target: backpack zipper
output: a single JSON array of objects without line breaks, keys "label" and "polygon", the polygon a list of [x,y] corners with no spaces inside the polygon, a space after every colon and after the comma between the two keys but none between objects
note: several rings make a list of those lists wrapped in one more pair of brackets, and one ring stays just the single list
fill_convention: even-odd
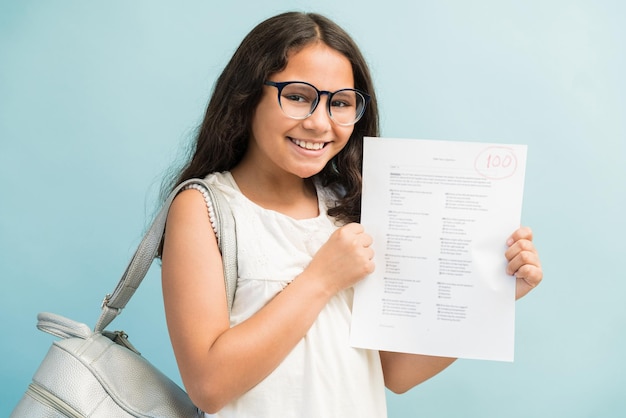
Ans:
[{"label": "backpack zipper", "polygon": [[42,386],[35,382],[32,382],[29,386],[26,393],[39,402],[50,407],[56,411],[60,412],[69,418],[87,418],[77,411],[75,409],[60,398],[52,393]]}]

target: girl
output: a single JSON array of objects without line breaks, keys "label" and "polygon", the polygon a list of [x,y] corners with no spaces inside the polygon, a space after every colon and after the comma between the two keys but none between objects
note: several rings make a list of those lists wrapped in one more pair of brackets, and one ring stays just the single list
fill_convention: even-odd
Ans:
[{"label": "girl", "polygon": [[[230,318],[226,302],[221,256],[207,214],[206,204],[198,190],[180,192],[170,209],[162,253],[163,292],[169,332],[185,388],[198,409],[219,417],[386,417],[385,386],[400,394],[446,368],[454,359],[374,351],[349,347],[348,343],[353,285],[374,271],[372,240],[359,223],[363,136],[378,136],[378,115],[372,81],[364,59],[351,38],[334,23],[317,14],[287,13],[265,20],[248,34],[218,79],[195,145],[195,152],[175,182],[204,176],[226,196],[235,217],[238,248],[238,287]],[[519,228],[508,241],[508,273],[517,276],[517,297],[521,297],[541,281],[542,271],[529,228]]]}]

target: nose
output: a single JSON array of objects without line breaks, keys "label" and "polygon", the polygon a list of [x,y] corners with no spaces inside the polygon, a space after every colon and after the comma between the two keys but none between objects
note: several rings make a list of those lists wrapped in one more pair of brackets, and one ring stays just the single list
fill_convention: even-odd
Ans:
[{"label": "nose", "polygon": [[328,111],[328,107],[329,93],[323,92],[320,96],[319,101],[314,111],[308,118],[304,119],[302,124],[305,129],[312,130],[322,131],[323,132],[330,129],[332,122]]}]

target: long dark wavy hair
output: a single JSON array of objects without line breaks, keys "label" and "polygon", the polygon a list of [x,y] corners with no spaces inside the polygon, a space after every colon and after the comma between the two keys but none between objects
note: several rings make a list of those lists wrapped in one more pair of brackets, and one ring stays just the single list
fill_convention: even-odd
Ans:
[{"label": "long dark wavy hair", "polygon": [[244,39],[217,80],[201,126],[194,144],[191,157],[179,173],[164,185],[164,191],[168,192],[181,182],[194,177],[204,177],[210,173],[230,170],[240,162],[246,151],[251,132],[251,122],[256,108],[261,99],[264,83],[269,76],[284,69],[287,64],[289,54],[315,42],[322,42],[345,56],[352,65],[355,88],[367,92],[371,98],[364,115],[356,124],[347,145],[316,176],[323,185],[337,191],[339,198],[334,207],[329,208],[328,214],[343,222],[360,221],[363,140],[363,136],[379,136],[379,125],[377,103],[372,81],[367,64],[354,41],[342,28],[324,16],[312,13],[288,12],[270,18],[257,25]]}]

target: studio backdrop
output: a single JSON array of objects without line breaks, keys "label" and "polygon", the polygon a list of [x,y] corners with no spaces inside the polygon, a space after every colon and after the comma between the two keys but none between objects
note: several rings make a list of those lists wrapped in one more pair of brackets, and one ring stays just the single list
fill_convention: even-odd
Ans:
[{"label": "studio backdrop", "polygon": [[[626,411],[626,325],[624,257],[626,198],[626,48],[626,3],[618,1],[471,1],[276,0],[262,1],[68,1],[0,0],[0,319],[2,326],[0,350],[0,416],[7,416],[21,396],[53,338],[34,329],[38,311],[51,311],[94,325],[102,298],[112,289],[157,208],[162,178],[181,162],[201,120],[215,80],[245,34],[263,19],[286,10],[313,11],[328,15],[354,35],[372,69],[380,107],[383,136],[393,137],[523,144],[529,145],[521,223],[532,226],[546,276],[538,289],[516,304],[515,362],[461,360],[431,380],[402,395],[388,393],[389,417],[571,418],[614,417]],[[158,263],[154,264],[138,293],[114,324],[127,332],[141,353],[180,383],[164,320]]]}]

